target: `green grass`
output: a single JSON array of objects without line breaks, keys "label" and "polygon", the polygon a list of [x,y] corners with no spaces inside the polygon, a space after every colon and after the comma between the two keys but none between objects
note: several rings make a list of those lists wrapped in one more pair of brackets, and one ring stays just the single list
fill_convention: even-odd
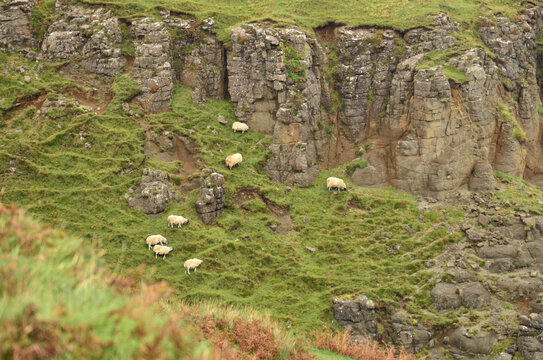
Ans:
[{"label": "green grass", "polygon": [[504,213],[521,210],[536,214],[543,215],[543,204],[538,202],[542,197],[543,193],[535,186],[528,183],[522,179],[514,176],[508,175],[497,170],[495,173],[496,178],[506,185],[505,188],[500,190],[495,193],[495,199],[502,204],[500,204]]},{"label": "green grass", "polygon": [[[167,280],[178,290],[179,298],[189,302],[214,299],[222,303],[251,306],[281,321],[292,321],[294,333],[307,333],[330,322],[332,298],[347,294],[363,294],[382,302],[407,306],[415,315],[421,315],[421,309],[429,305],[432,273],[425,268],[425,262],[443,250],[445,246],[460,239],[461,233],[449,233],[439,222],[460,223],[462,212],[454,209],[432,210],[421,214],[413,196],[390,189],[365,189],[348,184],[348,192],[327,192],[324,180],[330,176],[343,177],[344,168],[323,171],[311,186],[286,192],[283,185],[272,181],[260,168],[267,158],[270,138],[258,133],[233,134],[229,127],[217,124],[217,114],[223,114],[230,123],[235,120],[232,106],[228,101],[208,100],[205,110],[192,102],[190,88],[175,86],[171,112],[146,116],[144,120],[153,132],[165,130],[192,137],[204,162],[226,175],[226,212],[212,226],[204,226],[193,209],[199,190],[183,194],[181,203],[173,203],[164,215],[154,219],[128,207],[124,195],[139,179],[144,168],[151,166],[170,172],[175,179],[184,160],[166,163],[147,158],[143,155],[144,133],[137,120],[112,111],[100,115],[64,113],[60,109],[54,122],[33,111],[10,112],[0,127],[5,146],[0,149],[0,180],[3,190],[2,202],[14,202],[26,209],[33,217],[74,234],[89,242],[97,242],[105,252],[105,259],[113,272],[130,271],[144,264],[153,278]],[[286,235],[278,235],[267,226],[280,220],[259,200],[254,200],[244,206],[235,206],[232,196],[237,190],[248,186],[256,188],[264,197],[289,210],[295,230]],[[174,250],[165,260],[155,258],[145,245],[145,237],[156,232],[166,236]],[[181,230],[166,228],[166,216],[170,213],[182,214],[193,221]],[[194,256],[205,260],[198,272],[190,276],[183,275],[183,261]],[[241,152],[245,159],[240,166],[228,171],[223,158],[234,152]],[[404,229],[409,224],[414,230],[412,236]],[[9,166],[16,167],[15,175],[10,175]],[[437,319],[431,315],[425,319],[431,323]],[[92,143],[91,149],[85,149],[84,142]],[[306,246],[315,247],[315,252],[307,251]]]},{"label": "green grass", "polygon": [[61,90],[73,84],[72,82],[62,77],[58,72],[53,64],[41,63],[42,70],[41,71],[37,63],[2,52],[0,52],[0,63],[2,63],[2,71],[0,71],[0,116],[16,105],[17,100],[22,101],[38,95],[46,90]]},{"label": "green grass", "polygon": [[173,319],[160,311],[160,306],[149,301],[148,295],[157,299],[152,288],[133,295],[119,294],[118,289],[111,285],[113,279],[97,252],[82,240],[48,228],[43,228],[27,218],[17,209],[7,209],[0,204],[0,272],[2,279],[0,286],[0,317],[2,321],[2,335],[0,339],[0,358],[12,358],[17,352],[38,358],[46,355],[52,358],[84,357],[89,359],[152,358],[157,354],[148,354],[156,347],[160,348],[161,354],[169,358],[201,358],[203,354],[212,352],[210,344],[202,341],[198,329],[179,317]]},{"label": "green grass", "polygon": [[[158,15],[157,8],[165,8],[201,19],[211,17],[215,18],[219,38],[223,41],[229,42],[231,29],[245,23],[270,19],[281,24],[295,24],[311,34],[313,28],[325,25],[330,22],[343,23],[350,26],[371,25],[395,28],[401,30],[432,24],[426,17],[443,12],[450,14],[460,23],[473,24],[479,16],[499,13],[512,19],[522,9],[518,1],[508,0],[424,0],[347,0],[343,1],[321,0],[231,0],[223,3],[212,0],[79,0],[85,4],[108,6],[121,16],[128,18],[139,16]],[[55,1],[45,0],[45,4]]]}]

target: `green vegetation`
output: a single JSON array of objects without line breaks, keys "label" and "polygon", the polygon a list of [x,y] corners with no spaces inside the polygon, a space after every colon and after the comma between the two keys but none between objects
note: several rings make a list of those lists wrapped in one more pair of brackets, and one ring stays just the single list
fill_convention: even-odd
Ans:
[{"label": "green vegetation", "polygon": [[175,321],[162,314],[158,305],[148,306],[162,294],[160,286],[152,287],[135,296],[119,294],[118,289],[109,284],[115,281],[110,275],[103,261],[92,248],[79,239],[39,226],[25,218],[22,212],[14,208],[8,209],[0,205],[0,272],[2,279],[0,286],[0,316],[2,320],[3,335],[0,339],[0,354],[2,358],[19,358],[24,353],[26,358],[38,358],[47,353],[51,359],[66,353],[76,357],[100,359],[131,358],[151,359],[158,355],[154,351],[160,350],[161,354],[173,358],[200,356],[213,350],[209,344],[198,341],[198,331],[179,318]]},{"label": "green vegetation", "polygon": [[522,179],[514,176],[509,175],[496,170],[495,175],[502,183],[506,184],[505,189],[501,189],[495,193],[495,199],[501,203],[501,206],[505,212],[522,210],[528,212],[543,215],[543,205],[536,200],[541,199],[541,191],[535,186],[528,183]]},{"label": "green vegetation", "polygon": [[443,74],[449,79],[452,80],[457,83],[460,84],[464,83],[468,81],[468,79],[465,73],[452,66],[446,65],[442,67]]},{"label": "green vegetation", "polygon": [[124,75],[117,75],[112,85],[111,90],[115,96],[108,107],[108,112],[117,112],[121,110],[122,104],[130,100],[140,93],[141,89],[139,87],[132,78]]},{"label": "green vegetation", "polygon": [[[481,16],[498,13],[513,19],[521,10],[521,5],[515,0],[491,0],[482,2],[475,0],[459,0],[452,2],[448,0],[411,0],[349,0],[345,1],[319,0],[306,1],[302,0],[232,0],[225,3],[218,3],[214,0],[157,0],[153,1],[141,0],[80,0],[81,2],[94,5],[108,5],[123,17],[148,16],[154,14],[158,16],[158,8],[165,8],[202,19],[213,16],[217,25],[219,39],[228,42],[231,29],[244,23],[262,20],[271,20],[283,24],[296,24],[305,31],[311,33],[313,28],[326,25],[331,22],[342,23],[350,26],[371,25],[396,28],[400,30],[432,24],[426,16],[446,12],[462,24],[473,24]],[[54,0],[43,0],[48,3]]]},{"label": "green vegetation", "polygon": [[346,165],[345,167],[348,174],[351,175],[355,172],[355,170],[360,168],[361,169],[366,168],[368,165],[367,161],[363,159],[356,159]]},{"label": "green vegetation", "polygon": [[498,104],[498,109],[503,120],[509,123],[513,127],[511,137],[515,139],[520,142],[526,141],[526,134],[518,122],[515,118],[511,113],[508,106],[504,104]]},{"label": "green vegetation", "polygon": [[304,54],[302,53],[298,53],[294,47],[287,45],[282,45],[283,52],[285,55],[285,62],[287,73],[287,78],[297,83],[301,81],[305,80],[305,69],[300,61]]},{"label": "green vegetation", "polygon": [[6,110],[10,109],[18,103],[22,103],[37,97],[46,90],[55,90],[60,91],[74,84],[60,75],[54,65],[44,63],[38,64],[0,51],[0,61],[4,70],[0,72],[0,117],[4,114]]},{"label": "green vegetation", "polygon": [[[431,302],[428,292],[432,285],[429,280],[432,276],[424,264],[448,244],[462,238],[460,233],[449,233],[446,228],[436,225],[443,221],[460,222],[461,214],[449,209],[421,212],[412,196],[389,189],[365,189],[349,185],[349,192],[328,192],[324,184],[328,176],[342,176],[342,169],[323,171],[310,187],[285,192],[283,185],[271,181],[260,169],[267,157],[270,138],[258,133],[234,134],[226,127],[214,125],[218,114],[223,114],[230,123],[235,120],[233,108],[228,101],[209,100],[205,109],[192,102],[190,88],[175,86],[171,112],[146,116],[141,119],[155,133],[166,131],[193,139],[204,162],[224,174],[226,181],[226,211],[213,226],[205,226],[200,222],[194,208],[199,190],[183,193],[181,203],[172,203],[166,214],[153,219],[127,206],[124,195],[139,179],[144,168],[151,167],[169,171],[177,184],[184,160],[163,162],[144,156],[145,135],[138,121],[110,109],[102,114],[77,114],[67,109],[55,109],[55,121],[31,108],[9,112],[0,128],[6,145],[0,149],[0,170],[4,202],[15,202],[35,218],[76,235],[86,242],[96,242],[105,252],[105,259],[114,273],[126,273],[144,264],[155,279],[166,280],[177,290],[179,299],[194,303],[209,299],[253,307],[281,321],[292,321],[292,332],[304,334],[331,321],[331,299],[344,294],[363,294],[386,303],[408,305],[415,315]],[[147,235],[161,232],[175,249],[166,260],[156,259],[143,243]],[[291,215],[293,230],[283,234],[274,233],[268,225],[283,222],[267,205],[271,201]],[[182,214],[193,221],[181,230],[166,228],[166,216],[170,213]],[[192,257],[205,259],[200,270],[190,277],[183,274],[183,260]],[[136,90],[120,86],[127,80],[118,76],[113,91],[119,101],[131,97]],[[240,167],[229,170],[223,165],[226,154],[242,152],[245,160]],[[247,191],[260,195],[244,205],[234,194]],[[34,87],[44,81],[40,77],[28,85]],[[408,223],[415,230],[412,235],[404,229]],[[309,252],[305,246],[315,247],[316,252]],[[434,314],[424,318],[432,323]],[[0,98],[11,95],[1,92]],[[54,98],[55,90],[47,95]]]},{"label": "green vegetation", "polygon": [[129,277],[117,278],[111,275],[99,253],[82,240],[36,224],[15,207],[7,208],[0,204],[0,272],[2,276],[0,310],[2,333],[0,340],[0,358],[65,358],[81,357],[88,359],[154,359],[158,358],[195,359],[225,358],[232,359],[247,358],[248,353],[260,359],[263,353],[276,359],[309,359],[309,354],[301,342],[285,332],[276,321],[249,308],[226,307],[214,302],[202,302],[194,306],[180,303],[171,295],[172,289],[164,282],[146,286],[149,279],[141,268],[131,273]]}]

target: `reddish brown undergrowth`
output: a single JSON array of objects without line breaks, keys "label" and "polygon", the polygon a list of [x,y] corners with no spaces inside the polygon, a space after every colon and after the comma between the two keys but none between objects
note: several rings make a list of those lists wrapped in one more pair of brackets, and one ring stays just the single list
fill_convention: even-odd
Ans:
[{"label": "reddish brown undergrowth", "polygon": [[402,349],[398,350],[393,346],[382,347],[377,342],[369,340],[362,342],[357,342],[353,341],[348,331],[338,332],[328,331],[314,333],[314,346],[319,349],[326,350],[349,357],[360,360],[416,360],[412,354],[407,353]]}]

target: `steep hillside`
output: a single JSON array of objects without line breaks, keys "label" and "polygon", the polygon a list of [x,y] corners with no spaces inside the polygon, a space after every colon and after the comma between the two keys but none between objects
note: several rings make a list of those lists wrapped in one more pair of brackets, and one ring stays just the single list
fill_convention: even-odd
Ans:
[{"label": "steep hillside", "polygon": [[[355,340],[364,335],[440,359],[445,357],[491,359],[500,354],[535,359],[543,355],[543,340],[537,337],[542,312],[539,295],[543,282],[543,198],[539,187],[543,176],[543,129],[540,85],[543,12],[538,3],[506,1],[345,1],[330,6],[330,1],[233,1],[222,4],[212,1],[63,1],[5,0],[0,17],[0,172],[1,202],[17,204],[34,217],[102,248],[109,271],[119,275],[131,274],[143,265],[153,280],[166,280],[175,290],[175,298],[193,305],[212,300],[268,313],[292,334],[305,336],[328,325],[351,328]],[[195,202],[211,191],[219,217],[209,226],[200,221]],[[163,234],[174,249],[165,259],[156,258],[144,242],[150,234]],[[220,190],[201,190],[207,183],[199,174],[207,167],[224,175],[224,209]],[[324,185],[328,176],[345,178],[348,192],[328,191]],[[191,221],[181,229],[166,227],[168,214],[181,214]],[[184,275],[183,261],[196,257],[204,261],[195,274]],[[230,170],[225,166],[225,156],[242,152],[244,162]],[[248,123],[248,133],[232,133],[233,121]]]},{"label": "steep hillside", "polygon": [[13,206],[9,208],[0,205],[0,245],[3,253],[0,259],[0,269],[2,276],[0,311],[1,316],[0,353],[2,358],[25,359],[49,359],[77,357],[99,359],[218,359],[281,358],[312,359],[308,352],[280,329],[275,322],[248,309],[238,310],[211,303],[189,306],[178,302],[168,285],[164,283],[146,284],[148,278],[140,272],[134,272],[130,278],[114,276],[106,267],[101,256],[90,246],[79,239],[40,225],[26,217],[23,211]]}]

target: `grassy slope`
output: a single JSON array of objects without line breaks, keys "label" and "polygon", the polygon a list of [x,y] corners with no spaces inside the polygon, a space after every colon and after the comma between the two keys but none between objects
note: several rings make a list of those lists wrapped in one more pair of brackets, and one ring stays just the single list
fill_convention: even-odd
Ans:
[{"label": "grassy slope", "polygon": [[[427,281],[432,275],[425,270],[425,261],[442,250],[446,244],[461,237],[438,224],[443,221],[458,222],[462,213],[456,210],[432,211],[421,215],[412,196],[389,189],[352,188],[349,192],[338,193],[325,191],[324,180],[331,175],[342,175],[342,169],[323,171],[311,187],[285,192],[283,185],[272,182],[259,168],[267,153],[268,138],[256,133],[236,134],[216,123],[217,115],[222,112],[231,123],[234,119],[232,106],[226,101],[210,101],[204,110],[191,102],[189,89],[177,86],[174,94],[172,112],[145,117],[153,130],[165,129],[188,135],[195,139],[205,162],[226,175],[227,211],[213,226],[205,226],[198,220],[193,206],[199,191],[184,194],[186,201],[172,204],[167,213],[179,213],[193,220],[189,226],[181,230],[166,229],[166,214],[153,220],[127,206],[123,195],[139,178],[144,167],[151,166],[177,173],[181,163],[163,163],[145,158],[143,154],[144,134],[137,120],[114,113],[74,115],[70,110],[56,120],[47,119],[29,108],[9,117],[0,128],[5,146],[0,148],[0,181],[4,190],[3,201],[16,203],[44,222],[64,228],[88,241],[98,241],[106,253],[105,258],[114,271],[133,269],[144,263],[157,279],[167,279],[179,292],[180,298],[191,301],[213,298],[223,302],[250,305],[281,320],[292,320],[294,331],[304,333],[331,320],[331,299],[344,294],[362,293],[381,301],[406,304],[415,313],[431,303],[427,293],[432,284]],[[232,196],[236,189],[245,186],[256,187],[271,200],[290,209],[296,231],[281,237],[269,229],[267,223],[278,221],[261,200],[252,200],[242,208],[233,205]],[[156,260],[144,245],[145,236],[160,232],[169,239],[174,250],[166,260]],[[197,273],[189,277],[183,274],[183,260],[194,257],[202,258],[205,262]],[[243,152],[244,161],[241,167],[227,170],[223,164],[224,156],[235,151]],[[14,159],[17,174],[9,176],[9,161]],[[415,230],[411,236],[404,227],[408,224]],[[84,141],[78,140],[81,130],[87,135]],[[122,169],[133,169],[131,173],[120,175]],[[93,144],[91,149],[84,149],[85,141]],[[305,246],[316,247],[314,254]]]},{"label": "grassy slope", "polygon": [[80,239],[38,224],[14,206],[7,208],[0,204],[0,272],[2,279],[0,286],[0,358],[31,359],[75,358],[98,359],[222,359],[228,360],[252,358],[309,360],[313,358],[299,341],[288,334],[274,321],[249,308],[225,307],[215,302],[204,302],[194,306],[178,302],[171,294],[171,288],[164,282],[146,286],[147,277],[140,272],[134,272],[130,278],[119,278],[111,275],[104,263],[100,253]]},{"label": "grassy slope", "polygon": [[207,0],[78,0],[88,4],[107,5],[116,9],[121,16],[147,16],[158,8],[165,8],[202,19],[213,16],[217,24],[219,38],[224,41],[229,39],[229,34],[231,29],[244,23],[268,19],[281,23],[294,23],[310,33],[313,28],[332,22],[346,24],[350,26],[371,25],[391,27],[402,30],[430,24],[426,16],[443,12],[448,13],[463,24],[469,24],[475,21],[477,17],[491,12],[513,17],[520,9],[518,1],[512,0],[367,0],[346,0],[342,1],[324,0],[231,0],[225,1]]}]

